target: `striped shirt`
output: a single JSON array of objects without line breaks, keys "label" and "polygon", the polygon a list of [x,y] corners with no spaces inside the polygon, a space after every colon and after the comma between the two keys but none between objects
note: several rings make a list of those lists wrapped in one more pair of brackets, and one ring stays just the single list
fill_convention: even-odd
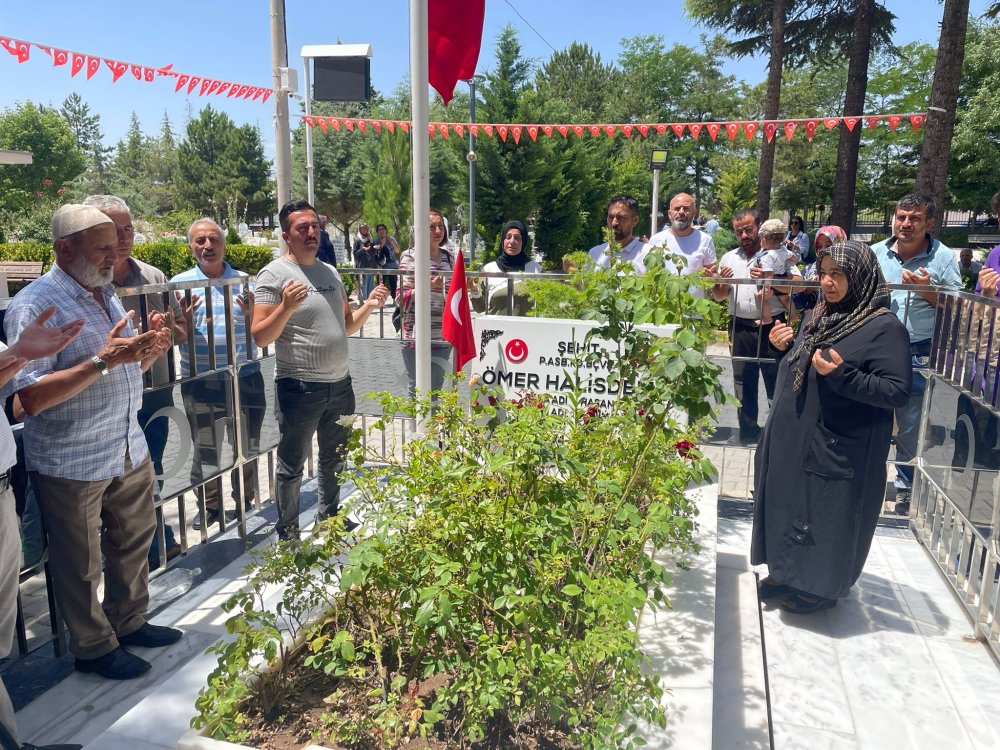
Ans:
[{"label": "striped shirt", "polygon": [[[413,303],[414,275],[402,275],[397,305],[402,304],[402,346],[409,348],[414,348],[415,309]],[[443,342],[442,319],[448,280],[446,277],[442,286],[442,291],[430,291],[431,340],[435,342]],[[430,260],[430,275],[443,275],[452,271],[453,256],[442,247],[439,261]],[[415,271],[416,261],[412,248],[403,253],[399,266],[400,271]]]},{"label": "striped shirt", "polygon": [[[208,334],[210,321],[213,331],[216,369],[228,366],[228,335],[225,316],[225,286],[214,285],[201,289],[193,289],[191,294],[199,294],[202,298],[201,304],[191,313],[195,356],[197,372],[207,372],[210,368],[210,354]],[[233,331],[236,360],[234,364],[239,365],[256,358],[256,349],[251,339],[248,350],[247,323],[244,315],[234,297],[244,291],[244,283],[231,286],[232,302]],[[211,281],[197,265],[195,267],[174,276],[170,282]],[[189,342],[180,345],[182,375],[187,378],[191,373]],[[232,268],[229,263],[225,263],[221,279],[239,278],[249,280],[247,275]],[[249,281],[245,286],[253,288]]]},{"label": "striped shirt", "polygon": [[[84,481],[109,479],[123,475],[126,453],[135,467],[149,456],[145,438],[136,418],[142,399],[142,376],[139,363],[117,365],[73,397],[25,419],[23,438],[27,468],[47,476]],[[84,318],[84,329],[58,354],[31,362],[14,377],[14,389],[20,390],[35,384],[47,375],[86,362],[104,348],[111,330],[127,314],[111,283],[99,289],[108,312],[94,299],[93,295],[54,264],[49,272],[27,286],[11,302],[4,322],[8,341],[16,341],[22,330],[48,306],[54,305],[57,310],[47,325],[59,326]],[[136,336],[136,330],[127,322],[120,335],[124,338]]]}]

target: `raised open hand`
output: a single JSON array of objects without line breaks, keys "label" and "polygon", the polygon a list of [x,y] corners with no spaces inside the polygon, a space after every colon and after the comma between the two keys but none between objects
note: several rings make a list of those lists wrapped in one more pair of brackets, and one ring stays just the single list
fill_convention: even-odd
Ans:
[{"label": "raised open hand", "polygon": [[84,326],[84,320],[80,319],[60,326],[46,326],[45,324],[56,312],[56,306],[50,306],[44,310],[29,324],[21,332],[16,343],[6,353],[15,357],[23,358],[27,361],[51,356],[61,351],[77,336]]}]

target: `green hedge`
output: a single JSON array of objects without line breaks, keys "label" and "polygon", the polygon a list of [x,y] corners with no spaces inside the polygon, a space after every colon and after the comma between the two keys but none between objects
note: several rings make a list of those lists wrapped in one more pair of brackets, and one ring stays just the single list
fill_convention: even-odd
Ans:
[{"label": "green hedge", "polygon": [[[182,242],[162,241],[137,244],[133,251],[133,256],[161,270],[169,278],[193,266],[194,260],[186,244]],[[271,246],[229,245],[226,249],[227,260],[233,267],[253,276],[273,258]],[[54,260],[52,244],[37,242],[22,242],[16,243],[0,244],[0,261],[41,261],[46,272]]]}]

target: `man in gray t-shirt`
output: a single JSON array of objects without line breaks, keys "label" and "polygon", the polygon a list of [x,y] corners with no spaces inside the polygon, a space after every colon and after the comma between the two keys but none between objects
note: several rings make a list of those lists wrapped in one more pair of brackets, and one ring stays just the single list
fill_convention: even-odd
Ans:
[{"label": "man in gray t-shirt", "polygon": [[[347,337],[359,330],[372,312],[384,304],[388,290],[380,283],[356,311],[351,309],[342,280],[335,268],[316,259],[320,235],[319,215],[307,201],[291,201],[278,214],[288,253],[264,267],[257,276],[252,334],[258,346],[276,345],[276,409],[280,435],[277,451],[276,498],[278,509],[277,530],[280,540],[298,539],[299,493],[305,460],[315,434],[318,441],[318,520],[338,515],[339,507],[339,475],[344,465],[344,451],[351,429],[340,421],[354,412],[355,402],[349,370]],[[346,517],[343,524],[350,530],[356,525]]]}]

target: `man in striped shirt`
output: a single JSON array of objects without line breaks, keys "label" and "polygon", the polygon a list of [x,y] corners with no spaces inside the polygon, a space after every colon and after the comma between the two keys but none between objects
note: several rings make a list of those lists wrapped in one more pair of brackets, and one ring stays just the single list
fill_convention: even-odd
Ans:
[{"label": "man in striped shirt", "polygon": [[[196,220],[188,229],[188,244],[196,263],[194,267],[173,277],[170,282],[204,281],[205,286],[194,290],[191,296],[191,312],[193,355],[187,342],[181,346],[181,371],[184,378],[228,366],[230,343],[235,353],[234,365],[238,368],[241,418],[249,444],[243,448],[255,453],[258,447],[266,404],[263,379],[254,344],[247,331],[247,320],[252,318],[254,298],[247,275],[234,269],[225,259],[224,233],[215,221],[208,217]],[[189,419],[196,453],[192,465],[192,484],[201,484],[209,466],[217,466],[221,463],[216,424],[220,418],[225,422],[230,443],[235,447],[235,421],[230,409],[228,378],[223,372],[186,382],[182,386],[182,394]],[[222,514],[218,481],[211,481],[204,485],[204,518],[197,516],[192,525],[197,529],[236,517]],[[231,471],[232,495],[237,504],[243,497],[244,507],[250,508],[255,498],[256,460],[244,463],[242,490],[238,470]],[[231,290],[232,300],[233,341],[229,342],[225,314],[225,296],[227,288]],[[247,283],[228,286],[210,285],[215,279],[243,279]]]}]

